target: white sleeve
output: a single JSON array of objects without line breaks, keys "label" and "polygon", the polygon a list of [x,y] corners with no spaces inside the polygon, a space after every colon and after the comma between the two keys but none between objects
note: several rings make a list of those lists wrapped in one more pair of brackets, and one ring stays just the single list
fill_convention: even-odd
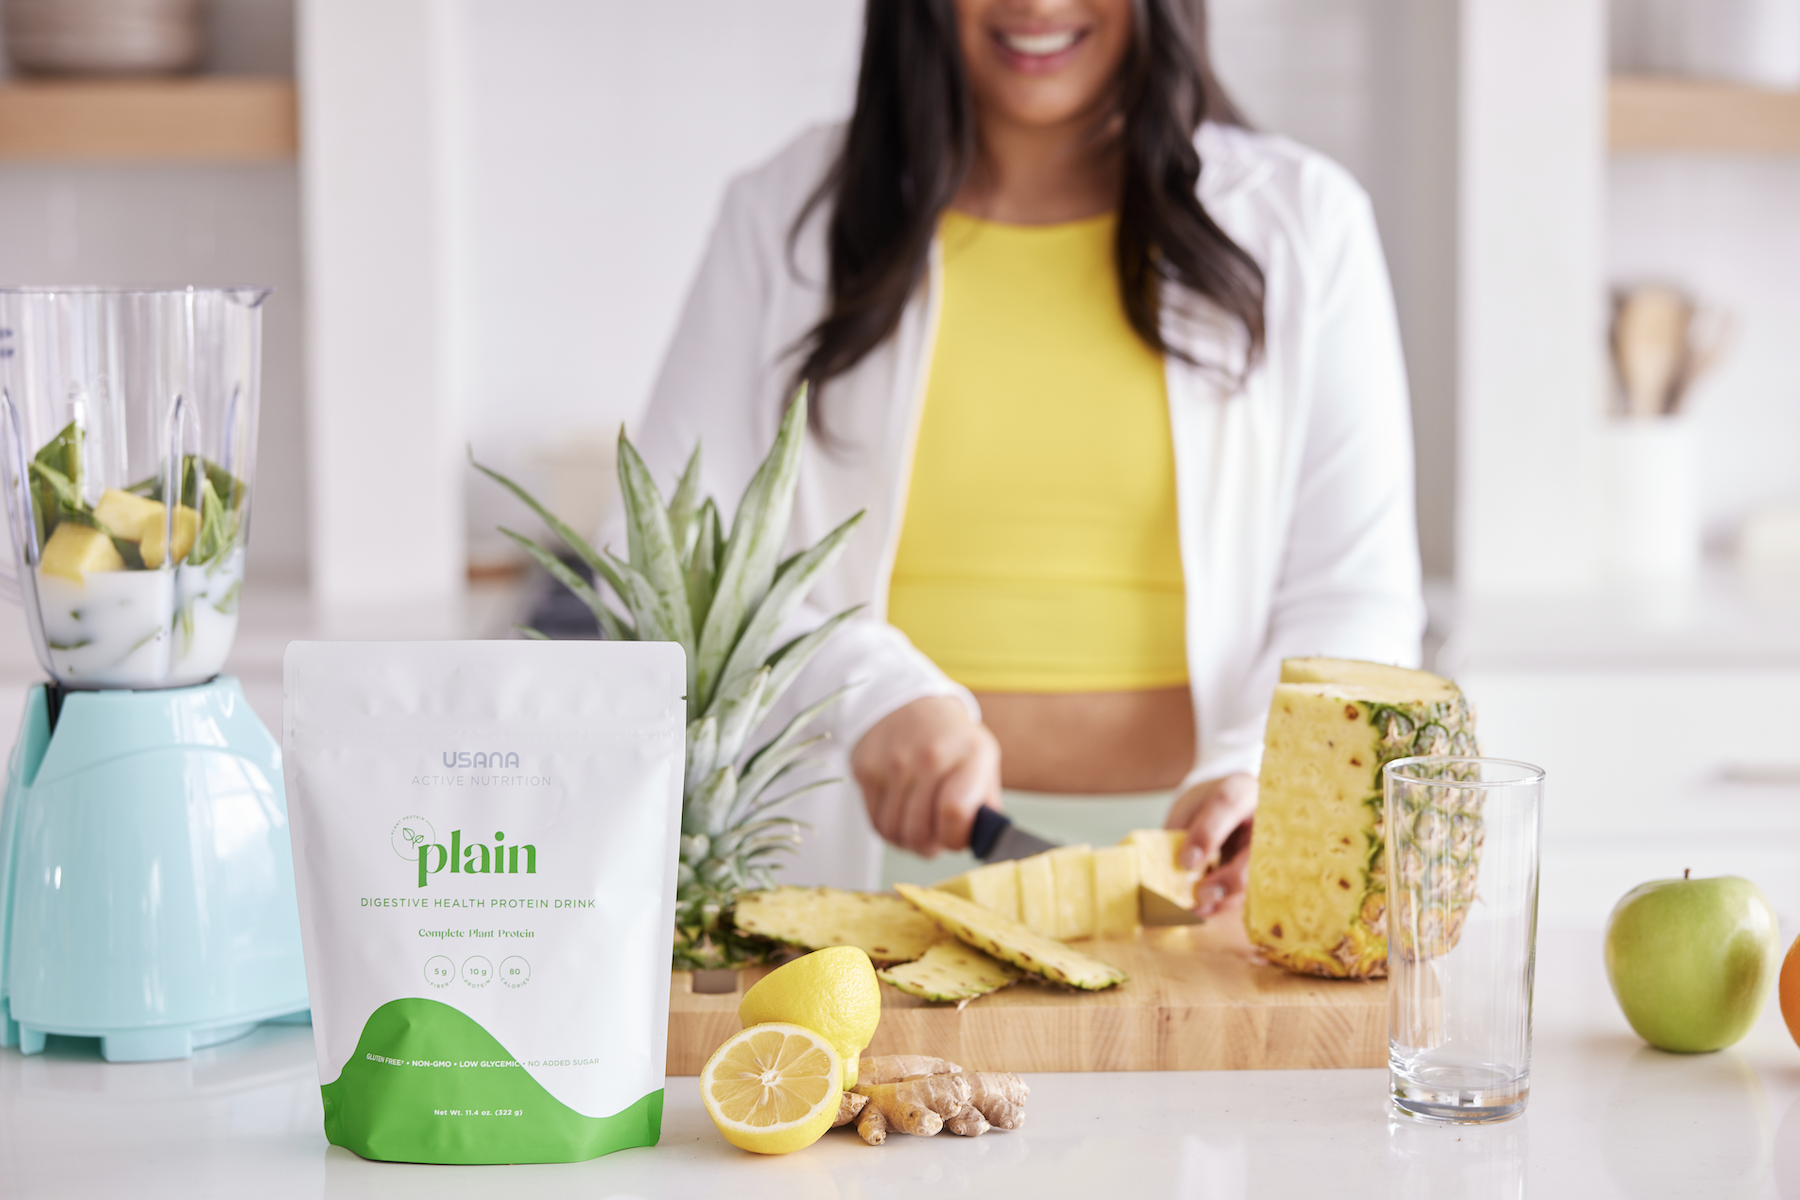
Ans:
[{"label": "white sleeve", "polygon": [[[729,189],[634,441],[660,487],[670,489],[696,444],[702,445],[702,491],[717,501],[727,528],[736,503],[774,440],[792,363],[783,360],[778,338],[762,326],[775,288],[774,272],[788,269],[784,258],[767,250],[786,247],[786,229],[758,229],[754,180],[739,180]],[[814,724],[846,753],[880,719],[912,700],[935,695],[957,696],[978,720],[979,711],[968,691],[951,681],[896,628],[860,616],[845,623],[818,652],[768,719],[773,728],[837,687],[852,689]],[[810,603],[799,609],[778,638],[778,643],[816,628],[831,614]],[[625,543],[623,511],[612,513],[601,534],[621,554]]]},{"label": "white sleeve", "polygon": [[1295,407],[1305,425],[1284,557],[1272,596],[1265,640],[1240,688],[1242,703],[1224,729],[1214,730],[1185,786],[1260,766],[1267,705],[1283,658],[1316,655],[1362,659],[1410,667],[1419,666],[1424,618],[1414,507],[1413,447],[1405,370],[1390,286],[1370,203],[1361,189],[1332,169],[1320,172],[1311,198],[1318,236],[1311,250],[1315,300],[1308,305],[1306,394]]}]

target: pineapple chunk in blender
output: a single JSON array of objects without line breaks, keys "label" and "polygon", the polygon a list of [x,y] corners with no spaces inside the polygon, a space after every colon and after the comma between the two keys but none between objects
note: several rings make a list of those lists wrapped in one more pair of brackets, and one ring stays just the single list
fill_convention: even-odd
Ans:
[{"label": "pineapple chunk in blender", "polygon": [[142,543],[152,525],[159,527],[164,523],[166,508],[161,502],[118,489],[109,488],[104,491],[99,502],[94,509],[94,515],[103,527],[119,538]]},{"label": "pineapple chunk in blender", "polygon": [[[193,545],[199,529],[199,515],[195,509],[182,505],[177,507],[175,515],[174,559],[178,562],[186,558]],[[160,516],[147,524],[140,545],[140,553],[146,567],[154,570],[164,563],[166,547],[165,542],[167,521]]]},{"label": "pineapple chunk in blender", "polygon": [[59,576],[79,584],[85,582],[86,574],[124,570],[126,563],[106,533],[65,519],[57,525],[41,551],[39,568],[41,572]]}]

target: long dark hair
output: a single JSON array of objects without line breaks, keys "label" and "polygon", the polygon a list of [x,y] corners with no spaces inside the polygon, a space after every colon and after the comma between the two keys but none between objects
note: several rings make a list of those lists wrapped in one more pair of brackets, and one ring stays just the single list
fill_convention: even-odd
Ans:
[{"label": "long dark hair", "polygon": [[[855,109],[838,159],[794,222],[792,239],[818,207],[829,202],[829,310],[802,341],[798,378],[817,386],[851,369],[892,333],[925,271],[938,217],[956,195],[976,157],[974,105],[961,54],[954,0],[867,0],[864,39]],[[1134,34],[1116,86],[1124,174],[1114,255],[1123,305],[1132,328],[1154,351],[1188,360],[1187,354],[1165,342],[1161,322],[1162,284],[1178,284],[1240,322],[1246,337],[1245,371],[1262,350],[1264,338],[1264,277],[1257,263],[1211,220],[1196,196],[1201,163],[1192,138],[1203,120],[1242,125],[1242,117],[1215,79],[1207,54],[1205,0],[1133,0]]]}]

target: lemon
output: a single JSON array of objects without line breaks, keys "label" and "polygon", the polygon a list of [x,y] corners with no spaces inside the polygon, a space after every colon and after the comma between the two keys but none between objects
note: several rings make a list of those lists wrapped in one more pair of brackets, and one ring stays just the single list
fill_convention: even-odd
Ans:
[{"label": "lemon", "polygon": [[790,1022],[818,1032],[831,1041],[844,1062],[844,1088],[856,1086],[860,1054],[873,1038],[880,1016],[880,988],[868,953],[856,947],[838,946],[812,952],[771,972],[747,991],[737,1012],[745,1027],[771,1022]]},{"label": "lemon", "polygon": [[839,1107],[842,1060],[828,1038],[791,1022],[753,1025],[732,1036],[710,1058],[699,1077],[703,1102],[719,1130],[731,1144],[758,1154],[784,1154],[810,1146],[830,1127]]}]

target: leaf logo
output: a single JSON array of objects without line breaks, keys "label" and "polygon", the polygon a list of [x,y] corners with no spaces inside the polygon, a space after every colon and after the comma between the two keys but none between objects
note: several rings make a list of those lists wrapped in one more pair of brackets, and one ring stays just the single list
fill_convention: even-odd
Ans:
[{"label": "leaf logo", "polygon": [[418,814],[408,814],[395,822],[390,834],[390,843],[397,856],[409,862],[416,862],[421,848],[436,841],[436,834],[431,822]]}]

